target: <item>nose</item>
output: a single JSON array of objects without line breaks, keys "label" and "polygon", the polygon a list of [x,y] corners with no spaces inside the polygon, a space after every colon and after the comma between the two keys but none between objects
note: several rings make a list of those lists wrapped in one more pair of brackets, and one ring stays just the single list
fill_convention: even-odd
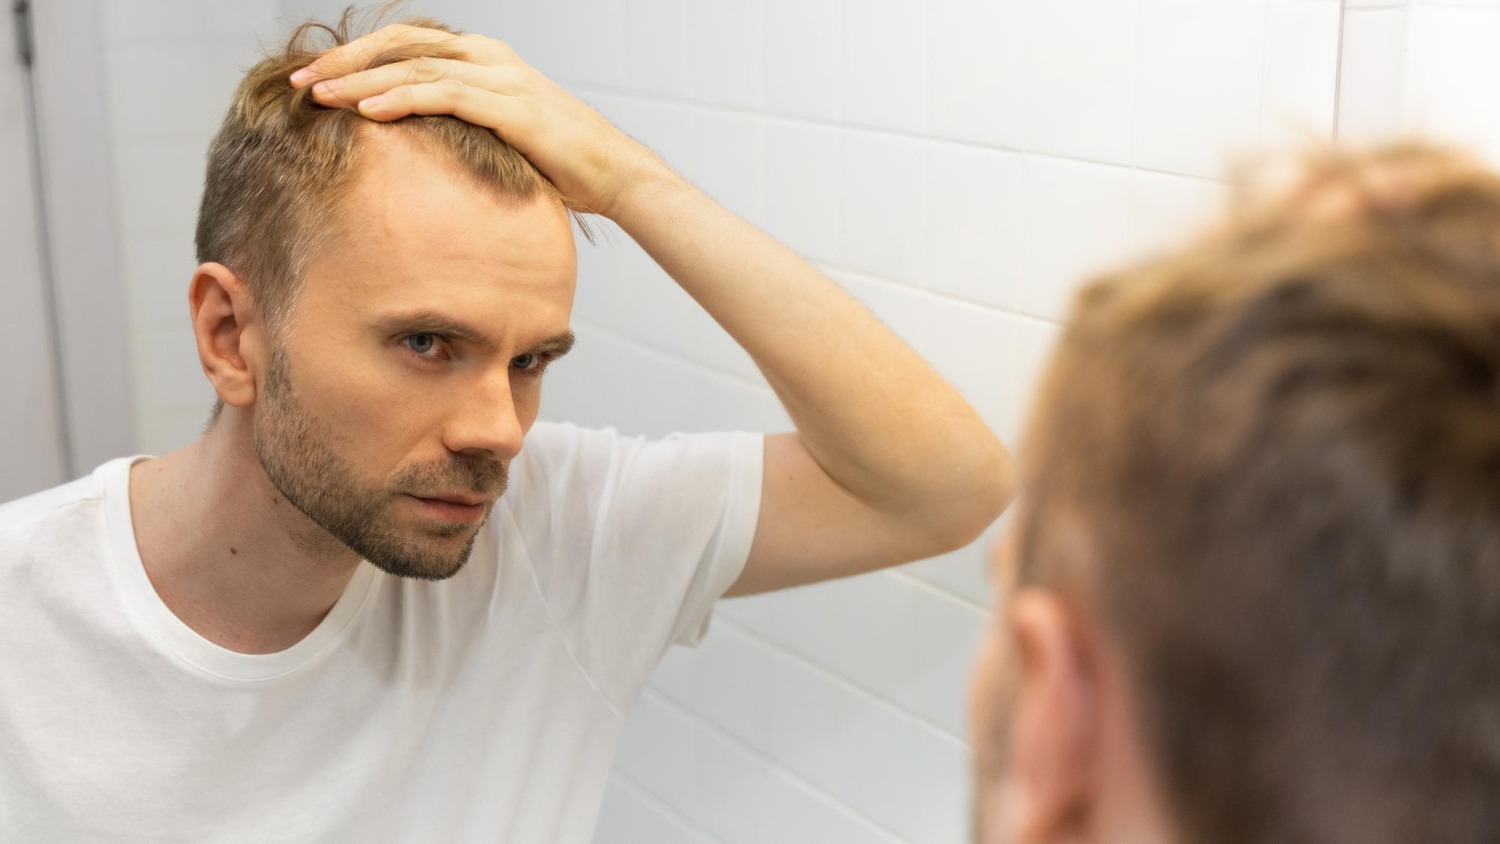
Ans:
[{"label": "nose", "polygon": [[524,430],[510,385],[509,374],[506,370],[499,378],[490,377],[466,395],[458,397],[457,407],[445,429],[444,440],[448,450],[457,453],[480,454],[503,461],[509,461],[517,455],[521,448]]}]

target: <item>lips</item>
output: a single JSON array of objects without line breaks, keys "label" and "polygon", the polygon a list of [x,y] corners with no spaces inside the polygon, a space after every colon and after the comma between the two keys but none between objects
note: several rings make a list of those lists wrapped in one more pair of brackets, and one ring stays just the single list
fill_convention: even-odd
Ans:
[{"label": "lips", "polygon": [[440,493],[438,494],[411,495],[416,498],[465,506],[477,506],[489,504],[489,499],[481,496],[459,493]]}]

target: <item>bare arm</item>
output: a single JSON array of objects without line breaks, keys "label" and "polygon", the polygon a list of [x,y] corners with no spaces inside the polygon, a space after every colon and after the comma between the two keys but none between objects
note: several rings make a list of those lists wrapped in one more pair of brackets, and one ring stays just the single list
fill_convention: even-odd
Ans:
[{"label": "bare arm", "polygon": [[312,79],[338,76],[340,64],[403,39],[451,41],[463,54],[454,60],[416,60],[353,74],[314,90],[322,102],[354,104],[370,119],[391,120],[410,114],[450,114],[494,130],[524,154],[574,203],[609,217],[641,245],[753,358],[788,411],[797,433],[767,437],[762,513],[748,563],[729,594],[748,594],[850,575],[929,556],[967,543],[1000,514],[1011,494],[1009,454],[979,416],[943,378],[860,304],[797,255],[714,202],[593,110],[521,62],[507,46],[492,39],[393,26],[332,52],[314,65]]}]

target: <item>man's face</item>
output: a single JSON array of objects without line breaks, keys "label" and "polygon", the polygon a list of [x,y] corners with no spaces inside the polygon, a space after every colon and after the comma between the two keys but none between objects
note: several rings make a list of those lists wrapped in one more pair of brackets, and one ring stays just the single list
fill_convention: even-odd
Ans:
[{"label": "man's face", "polygon": [[356,187],[346,202],[347,229],[340,245],[312,257],[293,313],[275,340],[255,412],[257,455],[274,486],[324,531],[391,574],[432,579],[451,577],[466,562],[478,531],[506,484],[507,468],[539,412],[541,369],[570,343],[569,323],[577,271],[570,221],[556,200],[541,198],[520,204],[494,199],[444,163],[387,132],[373,139]]}]

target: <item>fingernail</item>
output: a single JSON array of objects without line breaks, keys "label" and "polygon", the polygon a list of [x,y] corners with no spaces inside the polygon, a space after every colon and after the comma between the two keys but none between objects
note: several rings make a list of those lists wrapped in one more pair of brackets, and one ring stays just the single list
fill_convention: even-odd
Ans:
[{"label": "fingernail", "polygon": [[358,107],[361,112],[366,112],[377,108],[384,102],[384,95],[378,95],[361,100]]},{"label": "fingernail", "polygon": [[305,67],[291,74],[290,80],[291,84],[298,85],[308,81],[315,77],[315,74],[310,67]]},{"label": "fingernail", "polygon": [[314,85],[313,90],[315,94],[326,96],[336,94],[342,87],[342,80],[324,80]]}]

